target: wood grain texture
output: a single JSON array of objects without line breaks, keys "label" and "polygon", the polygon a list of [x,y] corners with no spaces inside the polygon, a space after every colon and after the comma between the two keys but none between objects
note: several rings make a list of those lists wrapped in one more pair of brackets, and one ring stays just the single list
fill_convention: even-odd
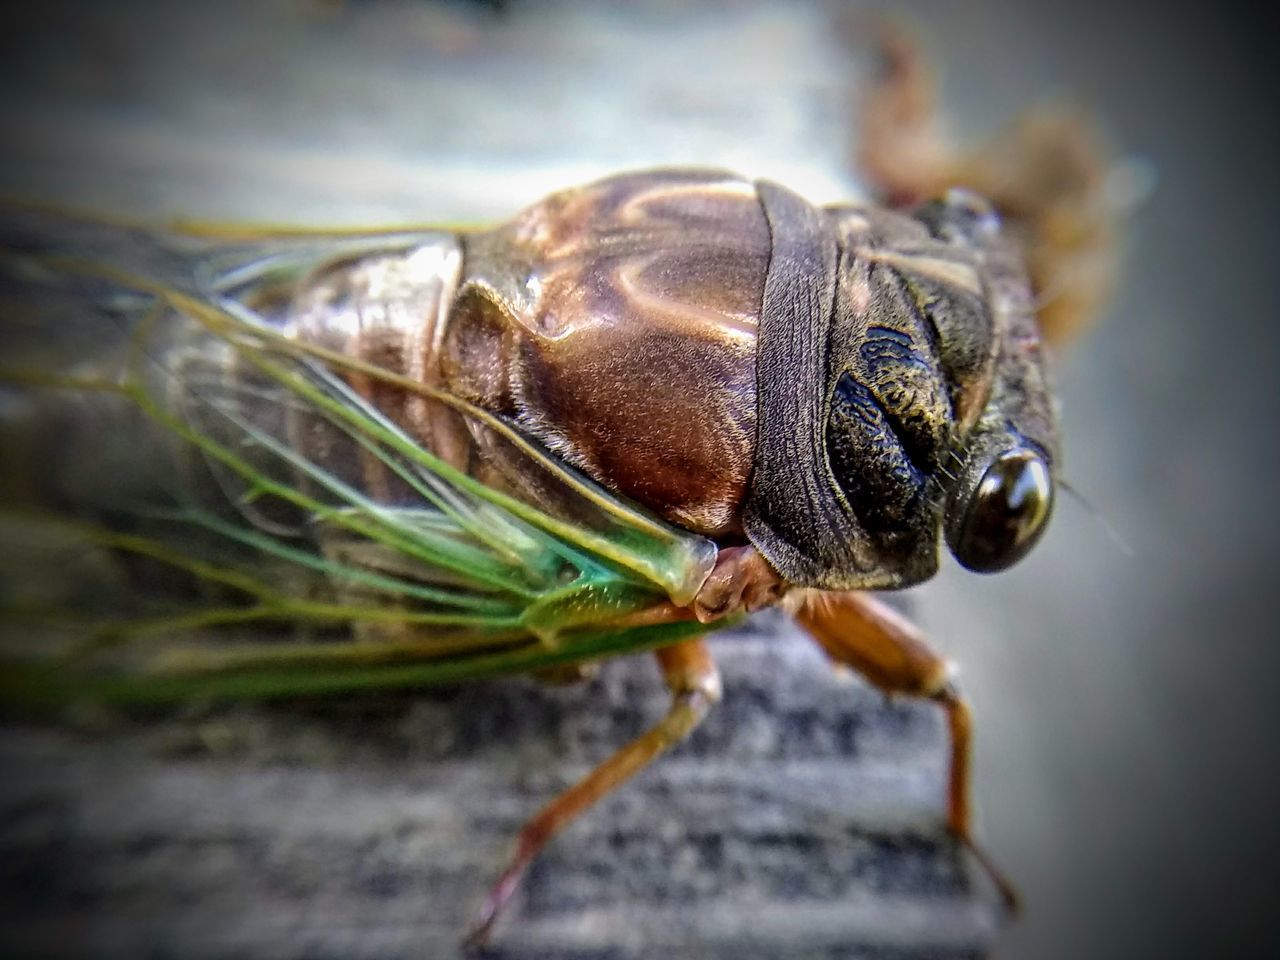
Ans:
[{"label": "wood grain texture", "polygon": [[[525,817],[614,747],[660,716],[666,697],[650,657],[608,663],[598,678],[574,687],[550,687],[525,678],[432,691],[290,703],[194,707],[150,717],[94,716],[69,727],[7,726],[0,740],[0,897],[9,949],[33,955],[223,957],[450,957]],[[989,886],[942,833],[943,729],[933,708],[887,701],[853,678],[833,672],[810,642],[773,614],[713,642],[725,679],[726,699],[693,738],[573,825],[536,864],[487,955],[498,957],[679,957],[966,958],[982,956],[1000,921]]]}]

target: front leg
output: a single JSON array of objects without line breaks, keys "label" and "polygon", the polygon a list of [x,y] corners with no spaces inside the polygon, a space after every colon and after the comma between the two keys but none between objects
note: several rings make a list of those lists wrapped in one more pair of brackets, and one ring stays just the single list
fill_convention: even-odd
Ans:
[{"label": "front leg", "polygon": [[950,832],[974,854],[996,885],[1008,908],[1016,909],[1017,893],[972,839],[970,810],[971,718],[968,705],[951,680],[948,663],[931,649],[918,629],[905,618],[866,592],[844,592],[796,591],[787,604],[799,622],[835,662],[853,668],[886,694],[900,694],[934,700],[943,707],[947,718],[951,743],[948,801],[948,825]]}]

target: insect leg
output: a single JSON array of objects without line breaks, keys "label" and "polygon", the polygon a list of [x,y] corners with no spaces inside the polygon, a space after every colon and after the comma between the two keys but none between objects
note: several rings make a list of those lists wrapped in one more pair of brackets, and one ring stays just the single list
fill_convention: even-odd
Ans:
[{"label": "insect leg", "polygon": [[835,662],[851,667],[886,694],[900,694],[934,700],[945,710],[951,743],[948,797],[948,827],[951,833],[971,851],[991,877],[1008,907],[1016,909],[1017,893],[972,838],[970,801],[971,739],[971,714],[967,703],[950,678],[947,662],[931,649],[919,630],[902,616],[867,593],[854,591],[839,593],[806,591],[793,594],[792,608],[796,618]]},{"label": "insect leg", "polygon": [[952,184],[958,159],[956,147],[944,133],[938,117],[938,83],[923,46],[907,25],[892,19],[880,19],[872,26],[878,69],[862,99],[856,165],[861,175],[882,193],[884,202],[892,206],[907,206],[938,196]]},{"label": "insect leg", "polygon": [[480,946],[486,942],[496,920],[516,889],[525,871],[535,857],[556,834],[592,805],[640,771],[664,752],[684,739],[694,730],[721,696],[720,675],[702,638],[693,638],[656,651],[656,655],[666,683],[672,694],[672,702],[666,714],[658,724],[623,747],[599,765],[583,779],[550,802],[525,824],[518,837],[515,852],[504,871],[487,896],[476,925],[466,939],[467,947]]}]

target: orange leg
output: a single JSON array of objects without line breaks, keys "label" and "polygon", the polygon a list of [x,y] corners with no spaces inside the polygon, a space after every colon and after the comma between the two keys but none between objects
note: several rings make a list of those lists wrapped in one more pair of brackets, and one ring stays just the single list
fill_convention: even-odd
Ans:
[{"label": "orange leg", "polygon": [[859,592],[834,593],[807,591],[795,594],[790,604],[797,619],[835,662],[849,666],[886,694],[902,694],[937,701],[946,713],[951,743],[948,800],[948,825],[950,832],[972,852],[993,880],[1009,909],[1016,909],[1017,893],[972,839],[970,805],[971,717],[968,705],[950,680],[947,663],[930,649],[920,632],[909,621],[868,594]]},{"label": "orange leg", "polygon": [[518,837],[515,851],[506,868],[486,898],[478,921],[465,942],[469,948],[486,942],[498,917],[512,896],[526,870],[535,857],[556,834],[591,806],[644,768],[664,752],[684,739],[694,730],[721,696],[720,677],[704,641],[699,637],[658,650],[656,656],[673,699],[667,713],[657,725],[626,745],[598,766],[583,779],[546,805],[524,825]]}]

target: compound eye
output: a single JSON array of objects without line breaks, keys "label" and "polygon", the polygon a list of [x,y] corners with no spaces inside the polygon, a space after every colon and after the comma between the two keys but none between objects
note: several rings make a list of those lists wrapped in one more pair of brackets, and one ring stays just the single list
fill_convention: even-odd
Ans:
[{"label": "compound eye", "polygon": [[976,572],[995,572],[1006,569],[1025,556],[1038,540],[1046,526],[1053,504],[1053,484],[1049,466],[1041,456],[1028,450],[1017,450],[1001,455],[986,471],[956,523],[948,523],[947,540],[954,555],[963,566]]}]

